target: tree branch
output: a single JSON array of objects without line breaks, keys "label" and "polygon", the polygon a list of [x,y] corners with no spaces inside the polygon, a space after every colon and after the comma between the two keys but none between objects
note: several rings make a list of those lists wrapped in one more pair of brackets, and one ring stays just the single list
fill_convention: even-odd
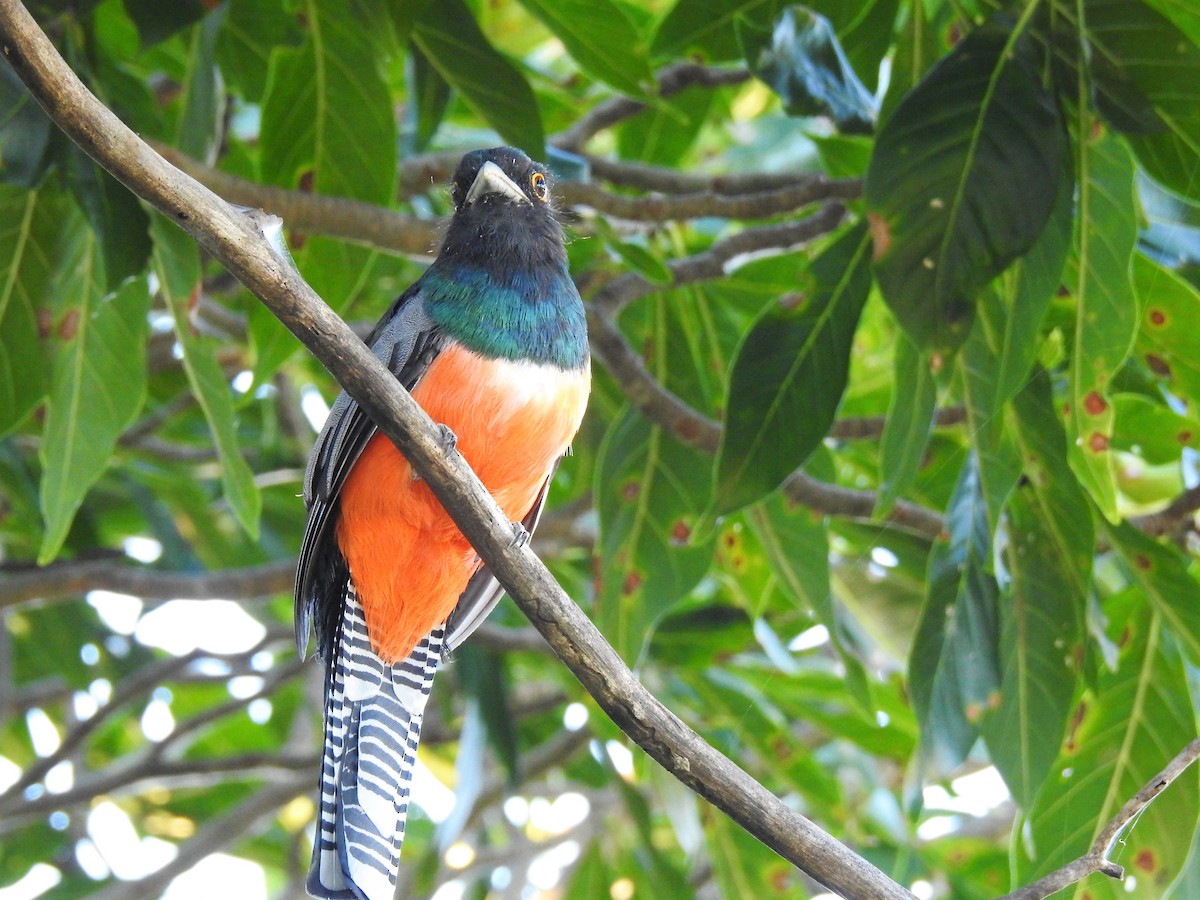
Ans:
[{"label": "tree branch", "polygon": [[524,543],[513,540],[511,524],[457,452],[448,452],[438,429],[377,358],[270,247],[248,216],[239,215],[217,196],[165,162],[85,89],[18,0],[0,0],[0,50],[59,127],[128,187],[182,227],[263,301],[332,373],[395,444],[431,488],[491,570],[605,712],[644,749],[687,786],[719,807],[764,843],[832,889],[852,898],[912,898],[909,892],[788,806],[703,740],[657,700],[644,687]]},{"label": "tree branch", "polygon": [[1121,834],[1144,810],[1156,798],[1200,756],[1200,737],[1192,741],[1170,761],[1165,768],[1138,791],[1104,827],[1095,838],[1088,853],[1029,885],[1005,895],[1001,900],[1040,900],[1097,872],[1118,880],[1124,879],[1124,868],[1108,859],[1108,855]]}]

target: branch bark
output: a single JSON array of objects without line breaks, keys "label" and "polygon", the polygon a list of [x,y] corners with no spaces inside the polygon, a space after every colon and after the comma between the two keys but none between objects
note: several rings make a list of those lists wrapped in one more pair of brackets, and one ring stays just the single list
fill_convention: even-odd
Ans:
[{"label": "branch bark", "polygon": [[833,890],[851,898],[910,898],[914,895],[795,811],[703,740],[657,700],[643,686],[525,544],[513,540],[512,526],[457,452],[447,452],[435,425],[353,332],[322,302],[297,272],[276,256],[250,217],[239,214],[216,195],[167,163],[86,90],[18,0],[0,0],[0,51],[60,128],[120,181],[185,230],[251,290],[294,333],[364,408],[427,482],[492,571],[604,711],[639,745],[689,788],[718,806],[759,840]]}]

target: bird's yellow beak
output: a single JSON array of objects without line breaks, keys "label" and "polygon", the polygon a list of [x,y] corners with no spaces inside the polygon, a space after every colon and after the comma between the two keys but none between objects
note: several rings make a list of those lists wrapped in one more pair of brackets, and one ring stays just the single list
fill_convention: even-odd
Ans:
[{"label": "bird's yellow beak", "polygon": [[529,199],[523,192],[504,172],[498,165],[488,160],[480,168],[465,198],[464,203],[470,203],[489,194],[498,194],[518,202],[531,203]]}]

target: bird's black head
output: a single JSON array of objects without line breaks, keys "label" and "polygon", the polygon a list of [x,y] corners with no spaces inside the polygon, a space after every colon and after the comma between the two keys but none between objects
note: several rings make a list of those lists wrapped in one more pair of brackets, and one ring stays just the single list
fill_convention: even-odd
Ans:
[{"label": "bird's black head", "polygon": [[439,256],[444,264],[471,262],[489,265],[498,276],[509,267],[524,267],[565,269],[564,232],[556,217],[551,201],[551,182],[546,168],[518,150],[506,146],[466,153],[456,170],[450,188],[455,207]]},{"label": "bird's black head", "polygon": [[529,204],[535,209],[539,206],[548,207],[550,202],[550,184],[549,173],[543,165],[535,162],[521,151],[507,146],[489,149],[472,151],[462,158],[453,176],[451,191],[456,213],[463,214],[469,206],[487,207],[499,204]]}]

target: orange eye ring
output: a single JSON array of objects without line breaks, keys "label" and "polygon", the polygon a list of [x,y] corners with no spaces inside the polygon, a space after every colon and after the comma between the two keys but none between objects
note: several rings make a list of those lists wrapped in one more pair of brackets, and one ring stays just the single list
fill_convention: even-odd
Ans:
[{"label": "orange eye ring", "polygon": [[548,195],[548,190],[547,181],[545,175],[540,172],[536,172],[531,176],[530,183],[535,196],[540,200],[545,201]]}]

